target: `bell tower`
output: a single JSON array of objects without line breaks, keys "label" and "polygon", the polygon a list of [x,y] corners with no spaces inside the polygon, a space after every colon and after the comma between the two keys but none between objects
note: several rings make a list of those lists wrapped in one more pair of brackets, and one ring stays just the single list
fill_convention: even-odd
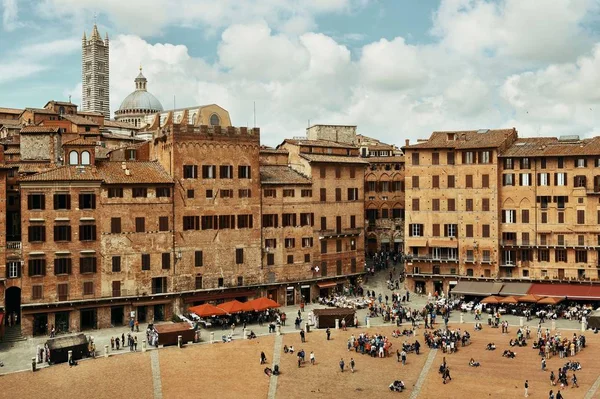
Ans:
[{"label": "bell tower", "polygon": [[82,104],[81,109],[84,111],[99,112],[103,114],[106,120],[110,119],[109,78],[109,44],[108,33],[103,40],[98,31],[97,25],[94,23],[93,29],[89,40],[84,32],[82,40]]}]

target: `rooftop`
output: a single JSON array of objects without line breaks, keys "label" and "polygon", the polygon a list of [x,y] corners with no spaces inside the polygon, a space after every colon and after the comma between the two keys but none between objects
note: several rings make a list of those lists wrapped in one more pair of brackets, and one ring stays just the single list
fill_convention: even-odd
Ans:
[{"label": "rooftop", "polygon": [[109,120],[104,122],[104,127],[122,128],[125,129],[138,130],[141,128],[126,122]]},{"label": "rooftop", "polygon": [[311,184],[311,180],[286,165],[274,165],[270,166],[260,166],[260,172],[261,182],[264,184]]},{"label": "rooftop", "polygon": [[55,181],[100,181],[102,180],[95,167],[86,167],[67,165],[69,166],[62,166],[46,171],[34,174],[30,176],[23,177],[19,180],[22,182]]},{"label": "rooftop", "polygon": [[50,105],[48,104],[53,104],[67,106],[77,106],[77,105],[71,102],[59,101],[51,100],[47,102],[45,106]]},{"label": "rooftop", "polygon": [[94,147],[98,144],[94,141],[80,137],[76,139],[63,143],[63,146],[83,146],[90,147],[88,146]]},{"label": "rooftop", "polygon": [[515,128],[510,129],[485,130],[457,131],[445,131],[433,132],[428,140],[404,147],[403,148],[411,149],[430,148],[430,149],[437,148],[469,149],[484,148],[492,148],[497,147],[504,143],[508,137],[514,134],[516,138],[517,132]]},{"label": "rooftop", "polygon": [[9,119],[0,119],[0,126],[4,126],[17,127],[21,126],[19,120]]},{"label": "rooftop", "polygon": [[28,111],[31,112],[43,114],[48,114],[57,115],[57,113],[55,111],[43,108],[25,108],[22,112]]},{"label": "rooftop", "polygon": [[366,165],[370,163],[364,158],[360,158],[356,156],[342,156],[319,154],[307,154],[301,153],[300,156],[306,159],[312,163],[334,163],[357,164],[364,164]]},{"label": "rooftop", "polygon": [[274,148],[265,146],[261,146],[260,151],[260,153],[275,154],[288,154],[289,152],[287,150],[283,149]]},{"label": "rooftop", "polygon": [[4,151],[4,154],[20,154],[20,148],[16,147],[12,148],[9,148]]},{"label": "rooftop", "polygon": [[36,133],[56,133],[60,130],[59,129],[58,127],[44,126],[24,126],[20,131],[21,134]]},{"label": "rooftop", "polygon": [[70,115],[65,114],[61,115],[62,118],[71,122],[77,125],[90,126],[99,126],[99,124],[93,121],[92,120],[79,115]]},{"label": "rooftop", "polygon": [[329,147],[346,148],[350,148],[352,149],[357,148],[355,145],[325,140],[319,140],[297,139],[285,139],[283,143],[289,143],[295,145],[300,145],[318,147]]},{"label": "rooftop", "polygon": [[540,137],[538,138],[521,138],[515,141],[501,156],[504,157],[524,157],[563,156],[570,156],[589,155],[600,156],[600,137],[596,137],[588,139],[561,140],[555,137]]},{"label": "rooftop", "polygon": [[405,157],[403,156],[388,156],[384,157],[367,157],[362,159],[366,160],[372,163],[377,163],[398,162],[405,162]]},{"label": "rooftop", "polygon": [[23,109],[7,108],[0,107],[0,113],[5,113],[9,114],[20,115],[23,111]]}]

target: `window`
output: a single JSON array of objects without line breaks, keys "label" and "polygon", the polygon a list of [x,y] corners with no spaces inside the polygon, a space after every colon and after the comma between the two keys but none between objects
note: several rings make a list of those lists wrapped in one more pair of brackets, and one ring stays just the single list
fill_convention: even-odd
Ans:
[{"label": "window", "polygon": [[194,252],[194,263],[195,267],[202,267],[203,265],[203,252],[200,250],[198,250]]},{"label": "window", "polygon": [[326,240],[322,240],[321,242],[320,240],[321,245],[321,249],[320,253],[322,254],[326,254],[327,252],[327,242]]},{"label": "window", "polygon": [[111,218],[111,234],[117,234],[121,233],[121,218],[119,217],[114,217],[116,218]]},{"label": "window", "polygon": [[264,197],[268,197],[275,198],[276,196],[276,189],[264,189],[263,194],[264,192]]},{"label": "window", "polygon": [[313,224],[313,214],[311,213],[301,213],[300,216],[300,226],[312,226]]},{"label": "window", "polygon": [[66,301],[68,298],[68,284],[66,283],[59,283],[61,284],[57,284],[57,293],[58,301]]},{"label": "window", "polygon": [[320,169],[320,178],[326,178],[326,166],[321,166]]},{"label": "window", "polygon": [[236,264],[243,264],[244,262],[244,252],[243,248],[236,248],[235,253]]},{"label": "window", "polygon": [[415,237],[420,237],[424,235],[424,233],[423,224],[410,224],[409,227],[409,235]]},{"label": "window", "polygon": [[580,246],[584,246],[585,244],[585,236],[583,235],[578,235],[578,245]]},{"label": "window", "polygon": [[419,211],[420,209],[420,202],[419,198],[413,198],[412,201],[412,210],[415,211]]},{"label": "window", "polygon": [[507,159],[504,159],[504,169],[513,169],[514,165],[513,164],[513,159],[509,158],[505,158]]},{"label": "window", "polygon": [[198,290],[203,288],[203,279],[201,275],[197,275],[195,278],[195,289],[197,289]]},{"label": "window", "polygon": [[93,281],[87,281],[83,283],[83,295],[93,295],[94,293],[94,285]]},{"label": "window", "polygon": [[283,197],[294,197],[295,195],[295,190],[293,189],[283,189]]},{"label": "window", "polygon": [[33,285],[32,288],[32,299],[34,300],[38,300],[43,298],[43,286],[41,285]]},{"label": "window", "polygon": [[202,168],[202,178],[205,179],[215,179],[216,177],[216,166],[214,165],[203,165]]},{"label": "window", "polygon": [[438,152],[434,152],[433,154],[432,152],[432,165],[439,165],[439,154]]},{"label": "window", "polygon": [[455,163],[455,153],[453,152],[448,152],[447,155],[447,164],[450,165],[454,165]]},{"label": "window", "polygon": [[237,218],[237,225],[238,229],[245,228],[252,228],[253,226],[253,216],[250,214],[246,215],[238,215]]},{"label": "window", "polygon": [[466,227],[466,237],[471,238],[473,237],[473,225],[471,224],[467,224]]},{"label": "window", "polygon": [[31,242],[45,242],[46,238],[45,230],[45,226],[43,225],[32,225],[28,227],[28,241]]},{"label": "window", "polygon": [[520,161],[520,169],[530,169],[530,159],[528,158],[521,158]]},{"label": "window", "polygon": [[311,237],[303,237],[302,240],[302,247],[304,248],[308,248],[313,246],[313,238]]},{"label": "window", "polygon": [[[568,196],[557,196],[556,198],[555,196],[555,201],[557,204],[557,208],[560,209],[565,209],[566,203],[568,203]],[[549,196],[548,198],[548,203],[549,201]]]},{"label": "window", "polygon": [[353,166],[349,168],[349,174],[350,178],[354,179],[356,177],[356,173],[355,166],[354,168]]},{"label": "window", "polygon": [[335,168],[335,178],[339,179],[340,177],[341,179],[341,167],[337,166]]},{"label": "window", "polygon": [[137,187],[132,189],[132,197],[135,198],[143,198],[147,197],[147,188],[143,187]]},{"label": "window", "polygon": [[473,186],[473,175],[466,175],[465,184],[466,188],[472,188]]},{"label": "window", "polygon": [[482,225],[482,237],[487,238],[491,237],[490,236],[490,225]]},{"label": "window", "polygon": [[220,198],[233,198],[233,190],[231,189],[222,189],[218,192],[220,192]]},{"label": "window", "polygon": [[85,274],[96,273],[97,259],[96,257],[83,257],[81,258],[80,259],[80,274]]},{"label": "window", "polygon": [[440,200],[438,199],[432,199],[432,211],[439,211],[440,209]]},{"label": "window", "polygon": [[218,115],[216,114],[212,114],[210,118],[210,125],[213,126],[219,126],[220,124],[220,119]]},{"label": "window", "polygon": [[40,193],[37,193],[33,194],[29,194],[28,197],[28,210],[44,210],[45,208],[45,195]]},{"label": "window", "polygon": [[186,195],[188,199],[194,198],[195,194],[195,191],[192,189],[188,189]]},{"label": "window", "polygon": [[218,218],[218,229],[226,229],[235,228],[235,215],[219,215]]},{"label": "window", "polygon": [[55,258],[54,263],[54,274],[57,275],[62,275],[71,274],[71,258],[65,257],[63,258]]},{"label": "window", "polygon": [[156,190],[156,196],[157,198],[164,197],[170,197],[170,188],[166,187],[157,187]]},{"label": "window", "polygon": [[7,262],[6,266],[7,278],[17,278],[21,277],[21,262],[19,261],[14,261],[10,262]]},{"label": "window", "polygon": [[162,269],[167,270],[165,269],[170,269],[171,265],[171,254],[168,252],[161,254],[161,261]]},{"label": "window", "polygon": [[358,193],[358,188],[348,188],[348,201],[357,201],[359,200]]},{"label": "window", "polygon": [[342,240],[338,239],[337,241],[336,239],[336,252],[342,252]]},{"label": "window", "polygon": [[490,211],[490,202],[489,198],[483,198],[482,201],[482,211],[486,212]]},{"label": "window", "polygon": [[[200,217],[198,216],[183,216],[183,229],[184,231],[193,230],[199,230],[200,228]],[[208,217],[210,218],[212,224],[212,216]]]},{"label": "window", "polygon": [[83,194],[79,194],[79,208],[82,209],[95,209],[96,207],[96,198],[95,194],[91,193],[81,193]]},{"label": "window", "polygon": [[[152,278],[152,293],[155,294],[166,293],[167,291],[167,278],[165,277],[155,277],[157,278]],[[155,321],[156,319],[156,313],[155,315]],[[222,277],[220,280],[221,280],[222,283]]]},{"label": "window", "polygon": [[219,177],[222,179],[232,179],[233,177],[233,166],[229,165],[221,165],[219,169]]},{"label": "window", "polygon": [[481,153],[480,151],[479,163],[482,164],[486,164],[490,163],[491,159],[491,155],[490,151],[482,151]]},{"label": "window", "polygon": [[80,241],[95,241],[96,239],[96,225],[90,224],[86,224],[84,225],[80,225],[79,227],[79,231]]},{"label": "window", "polygon": [[412,165],[419,165],[419,153],[417,152],[413,152],[412,155]]},{"label": "window", "polygon": [[558,234],[557,237],[557,244],[561,246],[563,246],[565,245],[565,241],[564,236],[563,234]]},{"label": "window", "polygon": [[448,199],[447,202],[447,210],[450,211],[456,211],[456,208],[455,199]]},{"label": "window", "polygon": [[412,188],[414,189],[419,188],[419,176],[412,176]]},{"label": "window", "polygon": [[159,218],[159,231],[168,231],[169,229],[169,220],[167,216],[162,216],[160,217]]},{"label": "window", "polygon": [[121,270],[121,257],[119,256],[112,256],[112,272],[120,272]]},{"label": "window", "polygon": [[503,186],[513,186],[515,185],[514,180],[514,174],[504,174],[502,175],[503,181]]},{"label": "window", "polygon": [[504,210],[502,213],[502,223],[516,223],[516,210]]},{"label": "window", "polygon": [[538,185],[541,186],[549,186],[549,173],[538,173]]},{"label": "window", "polygon": [[482,174],[482,188],[489,188],[489,176],[488,174],[484,174],[483,176]]},{"label": "window", "polygon": [[447,178],[447,187],[450,188],[454,188],[455,186],[455,176],[453,175],[448,175]]},{"label": "window", "polygon": [[575,160],[575,167],[579,168],[583,168],[587,166],[587,160],[584,158],[579,158]]},{"label": "window", "polygon": [[150,254],[142,254],[141,257],[141,269],[144,270],[150,270]]},{"label": "window", "polygon": [[551,252],[547,249],[538,249],[538,261],[541,262],[549,262],[550,257],[549,252]]},{"label": "window", "polygon": [[473,199],[466,199],[465,204],[465,210],[468,211],[473,211]]},{"label": "window", "polygon": [[292,227],[296,226],[296,214],[294,213],[285,213],[283,214],[282,215],[282,227]]},{"label": "window", "polygon": [[87,151],[83,151],[81,154],[81,164],[84,165],[90,165],[91,161],[90,153]]},{"label": "window", "polygon": [[433,177],[432,175],[432,188],[439,188],[439,177],[438,175],[434,175]]},{"label": "window", "polygon": [[295,239],[293,238],[285,238],[284,243],[286,249],[290,249],[295,247]]},{"label": "window", "polygon": [[432,227],[432,235],[435,237],[439,237],[440,235],[440,225],[438,224],[433,224]]},{"label": "window", "polygon": [[555,186],[565,186],[566,184],[566,182],[567,174],[563,172],[559,173],[555,173],[554,177],[555,179]]},{"label": "window", "polygon": [[574,187],[586,187],[586,176],[575,176],[574,181]]},{"label": "window", "polygon": [[79,163],[79,155],[77,151],[70,151],[69,154],[69,164],[72,165],[78,165]]},{"label": "window", "polygon": [[305,198],[308,197],[312,197],[312,189],[302,189],[301,192],[301,197]]},{"label": "window", "polygon": [[306,263],[310,263],[310,254],[304,254],[304,262]]},{"label": "window", "polygon": [[271,266],[274,265],[275,261],[274,260],[274,254],[270,253],[271,254],[267,254],[267,266]]},{"label": "window", "polygon": [[320,200],[321,202],[325,202],[326,200],[326,188],[321,188],[320,191]]},{"label": "window", "polygon": [[447,237],[456,237],[457,235],[458,228],[456,227],[459,225],[455,224],[445,224],[444,227],[444,236]]},{"label": "window", "polygon": [[143,217],[136,217],[135,220],[135,232],[145,232],[145,218]]},{"label": "window", "polygon": [[108,188],[108,198],[122,198],[123,196],[123,188],[118,187]]},{"label": "window", "polygon": [[28,274],[30,277],[35,276],[42,276],[46,274],[46,260],[42,258],[34,258],[28,260]]},{"label": "window", "polygon": [[474,156],[474,152],[470,151],[466,151],[468,152],[463,152],[463,163],[466,164],[473,164],[474,162],[475,157]]},{"label": "window", "polygon": [[577,210],[577,224],[585,224],[585,210]]},{"label": "window", "polygon": [[251,168],[250,166],[240,165],[238,167],[238,178],[243,179],[250,179],[251,177]]},{"label": "window", "polygon": [[263,217],[263,224],[262,222],[263,227],[278,227],[278,215],[276,214],[264,214]]},{"label": "window", "polygon": [[54,194],[54,209],[57,210],[66,210],[70,209],[71,205],[70,204],[70,195],[68,194],[64,194],[60,193],[62,194]]},{"label": "window", "polygon": [[249,189],[239,189],[238,192],[238,197],[241,198],[250,198],[251,196],[251,190]]},{"label": "window", "polygon": [[335,200],[336,202],[340,202],[342,199],[342,197],[341,188],[336,188],[335,191]]},{"label": "window", "polygon": [[576,256],[576,263],[587,263],[587,251],[585,250],[576,250],[575,254]]},{"label": "window", "polygon": [[555,262],[567,262],[567,251],[564,249],[555,249]]},{"label": "window", "polygon": [[69,225],[55,225],[54,228],[54,241],[71,241],[71,226]]},{"label": "window", "polygon": [[520,181],[520,185],[523,186],[530,186],[531,184],[531,174],[527,173],[522,173],[519,175]]},{"label": "window", "polygon": [[559,212],[557,213],[558,219],[558,223],[560,224],[564,224],[565,222],[565,213],[563,212]]},{"label": "window", "polygon": [[526,224],[524,223],[529,223],[529,210],[523,209],[521,212],[521,223]]}]

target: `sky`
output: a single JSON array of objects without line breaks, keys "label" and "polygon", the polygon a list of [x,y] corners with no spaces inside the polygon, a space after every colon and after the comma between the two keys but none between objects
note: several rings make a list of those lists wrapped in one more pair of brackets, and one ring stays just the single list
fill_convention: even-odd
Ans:
[{"label": "sky", "polygon": [[84,31],[89,35],[95,20],[103,37],[107,32],[110,40],[110,92],[112,113],[132,90],[140,64],[148,81],[148,88],[168,109],[215,103],[228,110],[235,126],[260,126],[262,144],[277,145],[286,137],[304,136],[307,124],[331,124],[358,125],[358,132],[400,146],[441,130],[470,130],[516,127],[521,137],[573,135],[588,136],[600,134],[600,0],[159,0],[0,0],[0,107],[41,107],[50,99],[81,103],[81,38]]}]

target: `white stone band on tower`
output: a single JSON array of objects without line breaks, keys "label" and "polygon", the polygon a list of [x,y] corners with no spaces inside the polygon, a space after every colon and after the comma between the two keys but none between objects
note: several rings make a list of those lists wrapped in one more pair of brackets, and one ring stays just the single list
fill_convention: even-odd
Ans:
[{"label": "white stone band on tower", "polygon": [[98,31],[95,23],[89,41],[84,31],[82,42],[82,107],[83,111],[96,112],[102,113],[107,121],[110,117],[109,76],[109,43],[108,34],[102,39]]}]

